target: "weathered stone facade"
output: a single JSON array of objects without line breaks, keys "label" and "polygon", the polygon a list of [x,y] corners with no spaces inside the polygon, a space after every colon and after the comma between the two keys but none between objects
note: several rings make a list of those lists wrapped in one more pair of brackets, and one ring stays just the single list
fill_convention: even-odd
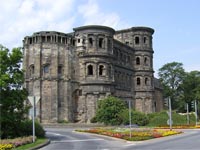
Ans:
[{"label": "weathered stone facade", "polygon": [[154,78],[153,61],[152,35],[154,30],[147,27],[133,27],[128,29],[117,31],[109,27],[103,26],[92,25],[75,28],[73,33],[66,34],[57,32],[36,32],[31,36],[25,37],[23,42],[24,46],[24,62],[25,76],[26,80],[25,85],[30,95],[40,96],[41,100],[37,105],[38,114],[37,115],[41,122],[45,123],[50,122],[55,122],[65,120],[72,122],[90,122],[90,120],[95,114],[97,107],[97,101],[111,95],[117,96],[126,101],[130,100],[134,108],[145,113],[149,113],[162,110],[163,106],[162,89],[159,84],[155,84],[156,79]]}]

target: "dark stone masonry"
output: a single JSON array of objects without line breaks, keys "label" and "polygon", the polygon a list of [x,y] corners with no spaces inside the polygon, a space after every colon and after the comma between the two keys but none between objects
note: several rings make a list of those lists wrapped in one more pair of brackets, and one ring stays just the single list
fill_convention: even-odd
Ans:
[{"label": "dark stone masonry", "polygon": [[134,27],[118,31],[106,26],[91,25],[74,28],[74,32],[68,34],[52,31],[47,31],[37,32],[30,36],[25,37],[23,41],[24,53],[24,60],[23,64],[25,71],[25,84],[30,96],[40,96],[41,99],[37,105],[37,116],[42,123],[52,123],[62,121],[90,123],[90,119],[94,117],[97,107],[97,101],[111,95],[118,97],[127,102],[130,100],[133,108],[141,112],[150,113],[159,111],[163,109],[162,87],[160,85],[158,80],[154,78],[153,61],[152,37],[154,30],[147,27]]}]

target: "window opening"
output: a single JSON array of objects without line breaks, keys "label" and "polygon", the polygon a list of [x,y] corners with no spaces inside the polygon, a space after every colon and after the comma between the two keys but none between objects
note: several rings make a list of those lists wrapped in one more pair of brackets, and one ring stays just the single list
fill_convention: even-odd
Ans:
[{"label": "window opening", "polygon": [[32,38],[29,39],[30,44],[32,44]]},{"label": "window opening", "polygon": [[94,66],[90,65],[88,67],[88,75],[93,75],[93,67]]},{"label": "window opening", "polygon": [[144,60],[144,64],[147,65],[148,61],[147,57],[145,57]]},{"label": "window opening", "polygon": [[93,39],[91,38],[89,38],[89,43],[91,47],[93,44]]},{"label": "window opening", "polygon": [[47,42],[50,42],[51,41],[51,37],[49,36],[47,36]]},{"label": "window opening", "polygon": [[135,37],[135,44],[139,44],[139,37]]},{"label": "window opening", "polygon": [[103,48],[103,38],[99,38],[99,48]]},{"label": "window opening", "polygon": [[80,39],[78,39],[78,43],[80,43]]},{"label": "window opening", "polygon": [[82,42],[82,44],[85,44],[85,39],[83,39]]},{"label": "window opening", "polygon": [[33,75],[34,73],[34,65],[31,65],[30,68],[30,75]]},{"label": "window opening", "polygon": [[45,65],[43,69],[44,73],[49,73],[49,65]]},{"label": "window opening", "polygon": [[104,67],[105,66],[101,65],[99,67],[99,75],[103,76],[101,75],[103,75]]},{"label": "window opening", "polygon": [[62,74],[62,66],[58,66],[58,74]]},{"label": "window opening", "polygon": [[140,58],[138,56],[136,59],[136,65],[140,65]]},{"label": "window opening", "polygon": [[45,42],[45,36],[42,36],[42,42]]},{"label": "window opening", "polygon": [[137,78],[137,85],[138,85],[142,84],[140,82],[140,78]]},{"label": "window opening", "polygon": [[79,96],[82,96],[82,90],[80,88],[78,95],[79,93]]},{"label": "window opening", "polygon": [[145,85],[148,85],[148,78],[145,78]]},{"label": "window opening", "polygon": [[129,45],[129,42],[127,41],[124,43],[127,45]]},{"label": "window opening", "polygon": [[143,41],[146,45],[147,40],[146,36],[145,38],[144,36],[144,41]]}]

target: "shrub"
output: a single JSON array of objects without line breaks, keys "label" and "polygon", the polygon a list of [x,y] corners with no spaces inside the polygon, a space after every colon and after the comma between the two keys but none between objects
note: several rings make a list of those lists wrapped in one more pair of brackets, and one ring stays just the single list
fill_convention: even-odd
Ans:
[{"label": "shrub", "polygon": [[96,120],[99,122],[105,123],[107,125],[118,125],[122,123],[122,119],[119,117],[120,111],[124,110],[126,107],[125,102],[115,97],[111,96],[108,97],[102,100],[98,101],[98,107],[96,115]]},{"label": "shrub", "polygon": [[66,124],[64,123],[69,123],[69,121],[67,120],[59,120],[58,123],[61,123]]},{"label": "shrub", "polygon": [[[21,136],[27,136],[32,135],[32,120],[26,120],[22,122],[21,125],[20,132],[21,130]],[[45,136],[45,132],[43,128],[39,123],[39,122],[36,121],[35,124],[35,136],[37,137],[41,137],[41,138]]]},{"label": "shrub", "polygon": [[[168,126],[167,121],[169,118],[168,114],[165,111],[157,113],[149,114],[148,115],[150,119],[149,124],[147,125],[152,126]],[[186,125],[187,123],[187,116],[185,115],[181,115],[177,113],[173,112],[172,115],[173,126],[174,125]],[[191,115],[190,116],[190,124],[194,124],[195,122],[195,118],[193,114]]]},{"label": "shrub", "polygon": [[97,119],[96,116],[94,117],[89,121],[92,123],[97,123]]},{"label": "shrub", "polygon": [[[131,122],[132,124],[136,124],[140,126],[144,126],[148,124],[149,120],[146,114],[144,114],[144,113],[132,110],[131,111]],[[119,117],[123,120],[123,124],[127,125],[128,123],[129,125],[129,109],[126,109],[122,111],[119,116],[121,116]]]}]

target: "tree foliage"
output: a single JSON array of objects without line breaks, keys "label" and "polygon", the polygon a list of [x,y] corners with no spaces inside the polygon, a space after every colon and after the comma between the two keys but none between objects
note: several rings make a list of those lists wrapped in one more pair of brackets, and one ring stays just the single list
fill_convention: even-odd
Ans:
[{"label": "tree foliage", "polygon": [[96,114],[96,120],[99,122],[105,123],[107,125],[118,125],[122,123],[122,119],[119,116],[120,112],[126,108],[126,104],[121,100],[115,97],[110,96],[104,99],[99,101],[98,104],[98,108]]},{"label": "tree foliage", "polygon": [[170,97],[172,102],[172,109],[174,109],[178,107],[179,103],[180,96],[181,92],[180,85],[182,84],[184,76],[185,76],[185,72],[183,68],[183,64],[178,62],[171,62],[173,63],[168,63],[161,67],[159,70],[158,74],[164,89],[164,96],[165,98]]},{"label": "tree foliage", "polygon": [[22,72],[21,65],[23,56],[21,48],[13,48],[11,52],[6,48],[1,45],[0,46],[0,93],[1,115],[0,119],[1,129],[1,133],[0,133],[2,138],[14,137],[19,135],[20,134],[18,129],[21,122],[24,118],[24,114],[27,113],[27,109],[24,105],[24,101],[27,97],[27,90],[23,89],[22,85],[24,81],[23,70]]},{"label": "tree foliage", "polygon": [[188,73],[186,73],[186,74],[181,85],[182,94],[183,92],[182,98],[184,102],[189,104],[189,109],[192,110],[191,105],[192,101],[196,100],[200,100],[200,72],[198,71],[192,71]]}]

